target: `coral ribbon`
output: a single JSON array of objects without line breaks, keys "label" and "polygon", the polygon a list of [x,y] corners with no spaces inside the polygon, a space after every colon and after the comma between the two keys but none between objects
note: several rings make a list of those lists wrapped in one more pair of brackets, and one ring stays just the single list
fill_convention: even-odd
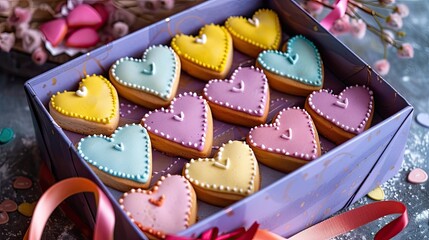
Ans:
[{"label": "coral ribbon", "polygon": [[55,184],[46,191],[39,200],[34,211],[32,219],[29,228],[24,236],[24,240],[30,239],[31,240],[37,240],[41,239],[44,227],[50,215],[61,202],[74,194],[88,192],[94,193],[96,202],[99,210],[97,211],[96,222],[93,239],[113,240],[115,217],[113,208],[108,198],[96,184],[85,178],[75,177],[77,178],[69,178]]},{"label": "coral ribbon", "polygon": [[173,236],[167,236],[167,240],[222,240],[226,239],[245,240],[299,240],[329,239],[345,233],[385,216],[393,214],[400,214],[400,216],[382,228],[375,236],[374,240],[385,240],[393,238],[407,226],[408,222],[408,218],[406,206],[403,203],[395,201],[383,201],[369,204],[352,210],[333,217],[304,230],[289,238],[284,238],[280,236],[263,229],[257,229],[259,224],[255,223],[246,231],[241,228],[233,232],[221,235],[218,235],[218,229],[214,228],[210,229],[202,234],[200,238],[192,238]]},{"label": "coral ribbon", "polygon": [[[167,240],[224,240],[228,239],[243,240],[300,240],[329,239],[350,231],[382,217],[393,214],[399,214],[401,215],[382,228],[375,236],[374,240],[383,240],[393,238],[407,226],[408,222],[407,208],[403,203],[395,201],[383,201],[372,203],[335,216],[306,229],[287,239],[265,230],[259,229],[259,224],[255,222],[248,230],[241,228],[225,234],[219,235],[219,230],[215,227],[208,230],[202,234],[200,238],[192,238],[175,236],[171,235],[167,236]],[[75,177],[67,179],[59,182],[51,187],[42,195],[35,209],[30,226],[23,239],[40,240],[42,235],[44,227],[50,215],[60,203],[69,197],[77,193],[90,192],[94,193],[98,209],[96,219],[96,224],[94,230],[94,239],[111,240],[113,239],[115,221],[114,211],[108,198],[98,186],[88,179]]]},{"label": "coral ribbon", "polygon": [[325,29],[329,30],[332,26],[336,20],[344,16],[346,12],[347,8],[348,0],[337,0],[334,5],[334,9],[323,19],[322,19],[320,23]]}]

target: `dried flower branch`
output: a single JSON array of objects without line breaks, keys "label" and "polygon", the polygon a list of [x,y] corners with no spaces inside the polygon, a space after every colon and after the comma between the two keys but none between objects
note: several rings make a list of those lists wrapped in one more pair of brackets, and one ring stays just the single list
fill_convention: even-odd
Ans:
[{"label": "dried flower branch", "polygon": [[[397,56],[401,58],[411,58],[415,55],[412,45],[399,40],[407,35],[401,29],[403,26],[403,19],[409,15],[409,8],[404,4],[396,4],[394,0],[375,0],[371,1],[365,0],[348,0],[346,14],[342,17],[336,20],[329,30],[334,35],[339,35],[348,33],[358,39],[364,38],[367,30],[378,36],[384,48],[384,52],[383,59],[377,61],[374,65],[374,69],[382,75],[386,75],[389,71],[390,65],[387,59],[388,49],[391,46],[397,49]],[[302,5],[304,9],[314,16],[320,15],[325,7],[330,10],[334,9],[333,5],[335,1],[323,0],[303,0]],[[365,16],[360,15],[365,13]]]}]

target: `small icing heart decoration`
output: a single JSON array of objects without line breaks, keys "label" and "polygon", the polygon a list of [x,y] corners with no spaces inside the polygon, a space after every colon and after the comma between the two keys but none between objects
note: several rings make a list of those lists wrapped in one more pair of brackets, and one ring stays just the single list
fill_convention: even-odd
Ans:
[{"label": "small icing heart decoration", "polygon": [[283,52],[275,50],[267,50],[260,53],[257,59],[258,64],[264,69],[277,75],[288,78],[307,85],[321,87],[323,84],[323,71],[321,58],[317,47],[309,40],[300,34],[289,39],[287,43],[287,51]]},{"label": "small icing heart decoration", "polygon": [[210,110],[205,100],[200,96],[194,93],[187,93],[185,92],[172,100],[170,107],[167,109],[162,108],[159,110],[151,111],[146,114],[142,120],[143,126],[147,129],[149,133],[189,148],[201,151],[205,148],[206,142],[206,138],[209,134],[208,119]]},{"label": "small icing heart decoration", "polygon": [[24,202],[25,203],[21,203],[18,207],[18,212],[27,217],[31,217],[33,214],[35,208],[37,204],[37,202],[30,203]]},{"label": "small icing heart decoration", "polygon": [[182,34],[176,35],[172,40],[171,45],[175,52],[182,58],[200,66],[216,72],[224,72],[226,68],[229,68],[230,64],[229,60],[232,56],[232,42],[231,37],[225,28],[214,24],[203,26],[199,32],[199,36],[195,37]]},{"label": "small icing heart decoration", "polygon": [[40,25],[39,30],[43,33],[45,37],[54,47],[59,45],[62,42],[66,35],[68,30],[68,26],[66,20],[62,18],[58,18],[44,23]]},{"label": "small icing heart decoration", "polygon": [[318,142],[318,136],[311,118],[309,114],[303,109],[294,107],[285,109],[279,112],[272,124],[264,124],[251,129],[248,136],[248,142],[252,148],[256,148],[267,152],[289,156],[307,161],[315,159],[320,155],[320,146]]},{"label": "small icing heart decoration", "polygon": [[91,27],[96,26],[102,23],[104,21],[98,12],[98,11],[91,6],[87,4],[81,4],[77,6],[67,15],[67,22],[68,26],[72,28],[81,27]]},{"label": "small icing heart decoration", "polygon": [[[311,93],[307,99],[307,103],[310,108],[310,114],[315,114],[330,122],[337,127],[345,131],[356,135],[363,132],[367,128],[368,128],[371,122],[374,104],[373,93],[368,87],[355,85],[357,86],[346,87],[339,95],[335,95],[324,89]],[[317,126],[319,122],[315,122]]]},{"label": "small icing heart decoration", "polygon": [[[229,17],[225,23],[225,26],[232,36],[257,47],[263,50],[274,49],[278,49],[280,43],[281,37],[281,29],[278,17],[274,11],[266,9],[259,9],[251,18],[239,17]],[[236,45],[234,40],[234,48]]]},{"label": "small icing heart decoration", "polygon": [[199,191],[206,191],[213,192],[213,194],[218,193],[238,195],[244,197],[256,192],[259,188],[259,172],[257,160],[251,148],[246,143],[239,141],[229,141],[221,146],[215,158],[205,158],[193,159],[185,165],[184,172],[184,176],[190,181],[197,193],[200,198]]},{"label": "small icing heart decoration", "polygon": [[408,174],[408,178],[407,178],[409,182],[417,184],[423,183],[427,181],[428,179],[428,175],[423,169],[419,168],[415,168]]},{"label": "small icing heart decoration", "polygon": [[94,75],[90,76],[88,75],[81,81],[79,89],[75,92],[66,91],[57,93],[52,96],[50,102],[51,107],[61,114],[70,117],[82,119],[87,121],[101,123],[105,124],[110,122],[112,119],[117,117],[119,113],[118,98],[115,88],[111,85],[109,81],[100,75]]},{"label": "small icing heart decoration", "polygon": [[149,47],[145,52],[142,59],[138,59],[126,57],[118,60],[113,64],[110,72],[112,77],[111,80],[115,81],[124,86],[142,91],[165,100],[170,99],[173,97],[178,85],[175,81],[178,81],[178,76],[180,73],[179,60],[171,48],[163,45]]},{"label": "small icing heart decoration", "polygon": [[259,69],[252,66],[253,67],[237,68],[234,72],[229,80],[212,80],[207,83],[203,91],[203,95],[209,102],[238,111],[248,114],[258,116],[262,116],[267,110],[267,104],[269,91],[268,90],[268,82],[266,77],[262,70]]},{"label": "small icing heart decoration", "polygon": [[134,189],[123,194],[119,201],[121,207],[136,225],[144,232],[152,236],[163,239],[168,234],[175,234],[187,228],[196,221],[196,200],[194,191],[191,185],[184,177],[177,175],[162,177],[150,191],[139,189]]},{"label": "small icing heart decoration", "polygon": [[120,127],[109,137],[102,135],[92,135],[81,139],[77,146],[78,153],[87,163],[111,176],[129,180],[139,183],[145,184],[150,182],[152,172],[151,167],[152,156],[150,139],[146,130],[139,124],[133,124]]}]

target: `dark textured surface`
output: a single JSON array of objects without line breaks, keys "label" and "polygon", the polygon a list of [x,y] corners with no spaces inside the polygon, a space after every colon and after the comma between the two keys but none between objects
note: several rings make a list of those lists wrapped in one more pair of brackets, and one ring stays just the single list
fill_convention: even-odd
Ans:
[{"label": "dark textured surface", "polygon": [[[18,56],[7,62],[2,54],[0,73],[0,128],[7,127],[13,128],[16,134],[15,139],[4,145],[0,145],[0,202],[6,199],[11,199],[19,203],[37,201],[41,193],[41,189],[37,183],[39,174],[40,158],[29,111],[24,92],[23,85],[26,79],[23,75],[28,76],[40,70],[25,62],[25,58],[17,61]],[[415,107],[415,115],[424,112],[429,112],[428,78],[429,72],[428,64],[429,60],[429,28],[427,28],[429,7],[429,1],[405,0],[411,11],[411,15],[406,19],[404,28],[407,33],[407,41],[411,42],[415,49],[415,59],[405,60],[396,58],[394,49],[389,50],[391,66],[391,72],[384,78],[390,83]],[[381,185],[386,195],[385,199],[402,201],[407,205],[410,222],[408,226],[396,239],[427,239],[429,235],[429,182],[422,184],[411,184],[406,181],[407,175],[412,169],[419,167],[429,172],[428,154],[429,148],[429,128],[425,128],[413,120],[401,170],[394,178]],[[73,223],[65,217],[63,213],[57,211],[50,219],[45,230],[44,239],[83,239]],[[370,64],[382,57],[382,47],[378,39],[373,34],[368,34],[363,42],[347,37],[341,38],[349,47]],[[21,239],[31,219],[17,212],[9,213],[10,220],[8,224],[0,225],[0,239]],[[393,218],[390,217],[370,224],[352,232],[339,237],[337,239],[372,239],[376,231]],[[26,176],[31,178],[35,184],[29,190],[16,190],[12,188],[12,181],[18,176]],[[369,198],[363,196],[353,207],[372,202]]]}]

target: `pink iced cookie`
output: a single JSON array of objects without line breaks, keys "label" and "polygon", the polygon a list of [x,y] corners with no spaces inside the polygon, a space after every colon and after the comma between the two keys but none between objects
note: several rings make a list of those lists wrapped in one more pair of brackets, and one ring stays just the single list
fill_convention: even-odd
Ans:
[{"label": "pink iced cookie", "polygon": [[121,207],[136,225],[146,234],[151,238],[165,238],[166,234],[175,234],[187,228],[192,224],[196,222],[197,204],[195,193],[191,185],[184,177],[178,175],[168,176],[163,178],[149,191],[138,189],[133,189],[122,196],[119,201]]},{"label": "pink iced cookie", "polygon": [[96,9],[87,4],[80,4],[71,11],[67,16],[67,22],[68,26],[73,28],[80,27],[95,27],[102,23],[103,21],[102,17],[100,15]]},{"label": "pink iced cookie", "polygon": [[95,46],[100,40],[98,33],[93,28],[87,27],[86,28],[82,28],[75,31],[69,35],[66,41],[65,45],[69,47],[82,48],[87,48]]},{"label": "pink iced cookie", "polygon": [[308,111],[317,127],[318,131],[324,136],[335,143],[340,144],[357,135],[370,127],[374,110],[374,104],[373,93],[368,87],[355,85],[357,86],[346,87],[339,95],[335,95],[324,89],[311,93],[308,97],[305,104],[305,109]]},{"label": "pink iced cookie", "polygon": [[263,71],[252,66],[243,68],[240,67],[236,69],[229,80],[212,80],[207,83],[204,89],[203,95],[207,100],[213,112],[215,118],[223,121],[251,127],[260,124],[265,123],[268,114],[269,106],[269,91],[267,79]]},{"label": "pink iced cookie", "polygon": [[173,99],[168,109],[161,108],[146,114],[142,120],[142,125],[147,129],[154,147],[159,150],[168,154],[176,156],[181,156],[187,158],[207,157],[211,152],[213,137],[213,127],[211,111],[206,101],[200,96],[194,93],[184,93]]},{"label": "pink iced cookie", "polygon": [[248,134],[247,141],[254,152],[258,160],[268,166],[286,172],[290,172],[313,160],[321,155],[321,151],[319,139],[317,131],[309,114],[303,109],[294,107],[281,110],[271,124],[265,124],[252,128]]},{"label": "pink iced cookie", "polygon": [[45,37],[54,47],[61,43],[66,35],[68,30],[68,27],[65,19],[61,18],[53,20],[44,23],[39,27],[40,31],[44,34]]}]

